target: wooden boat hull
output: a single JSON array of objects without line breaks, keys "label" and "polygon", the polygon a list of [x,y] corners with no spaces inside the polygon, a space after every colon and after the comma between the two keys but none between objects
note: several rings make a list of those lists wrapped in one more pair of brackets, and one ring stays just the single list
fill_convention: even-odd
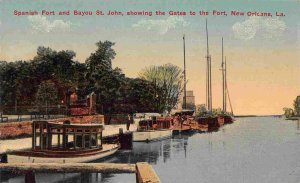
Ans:
[{"label": "wooden boat hull", "polygon": [[209,132],[213,131],[217,131],[220,127],[220,125],[218,121],[218,118],[216,117],[202,117],[197,119],[199,127],[206,128],[207,126],[207,131]]},{"label": "wooden boat hull", "polygon": [[197,130],[199,131],[197,132],[203,133],[204,132],[208,132],[208,128],[209,130],[208,125],[209,124],[198,124]]},{"label": "wooden boat hull", "polygon": [[178,125],[177,126],[173,126],[172,130],[173,128],[173,134],[186,133],[190,133],[192,130],[191,125],[189,125],[183,124],[182,126]]},{"label": "wooden boat hull", "polygon": [[219,126],[223,126],[225,123],[225,117],[223,116],[218,116],[218,118],[217,118]]},{"label": "wooden boat hull", "polygon": [[226,124],[230,124],[234,122],[234,120],[232,116],[228,115],[222,115],[218,116],[218,122],[222,125]]},{"label": "wooden boat hull", "polygon": [[234,118],[231,116],[224,116],[225,121],[224,119],[225,124],[230,124],[234,122]]},{"label": "wooden boat hull", "polygon": [[160,140],[164,139],[169,138],[172,136],[172,130],[170,129],[165,129],[163,130],[153,130],[141,131],[133,132],[133,141],[136,142],[147,142]]},{"label": "wooden boat hull", "polygon": [[42,157],[41,155],[37,157],[21,155],[23,153],[17,152],[8,154],[8,162],[11,163],[78,163],[89,162],[106,157],[111,155],[115,153],[119,149],[119,145],[115,144],[103,144],[103,149],[91,155],[87,155],[83,154],[75,156],[63,157],[55,156],[47,157],[46,155]]},{"label": "wooden boat hull", "polygon": [[190,129],[177,129],[173,130],[173,134],[181,134],[179,133],[183,134],[186,134],[192,132],[192,131],[191,127]]}]

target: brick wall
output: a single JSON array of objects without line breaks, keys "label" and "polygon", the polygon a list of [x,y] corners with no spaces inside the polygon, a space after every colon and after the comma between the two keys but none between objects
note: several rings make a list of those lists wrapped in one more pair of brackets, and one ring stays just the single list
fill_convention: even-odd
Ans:
[{"label": "brick wall", "polygon": [[32,125],[31,127],[32,122],[30,121],[26,122],[18,122],[4,123],[0,123],[0,139],[9,139],[21,137],[27,137],[31,135],[32,131]]},{"label": "brick wall", "polygon": [[66,118],[62,118],[58,120],[51,120],[49,121],[61,123],[65,121],[66,120],[70,120],[72,124],[81,124],[79,123],[83,124],[96,123],[103,124],[104,122],[104,116],[102,115],[93,115],[89,116],[81,116],[83,117],[75,116]]}]

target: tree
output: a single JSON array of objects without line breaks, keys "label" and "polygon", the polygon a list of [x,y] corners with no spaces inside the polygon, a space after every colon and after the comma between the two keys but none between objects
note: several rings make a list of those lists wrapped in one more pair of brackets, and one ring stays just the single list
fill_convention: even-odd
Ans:
[{"label": "tree", "polygon": [[158,112],[159,108],[156,95],[155,94],[155,85],[152,83],[148,81],[137,78],[135,79],[129,79],[128,84],[129,88],[127,98],[128,103],[130,103],[132,107],[133,105],[132,112],[153,112],[155,111]]},{"label": "tree", "polygon": [[36,94],[36,104],[40,106],[46,105],[46,115],[48,112],[48,106],[51,105],[55,104],[58,102],[57,99],[57,89],[54,83],[53,82],[48,80],[49,81],[43,81],[39,86],[38,90]]},{"label": "tree", "polygon": [[294,116],[294,112],[293,109],[285,107],[284,109],[283,107],[284,115],[287,119],[288,118]]},{"label": "tree", "polygon": [[105,42],[100,41],[96,43],[97,49],[94,53],[91,54],[89,58],[87,58],[86,62],[87,66],[90,71],[91,72],[97,69],[101,69],[108,70],[112,69],[112,61],[115,57],[116,54],[113,48],[112,48],[115,44],[115,43],[108,41],[103,41]]},{"label": "tree", "polygon": [[205,104],[199,104],[201,105],[197,105],[196,108],[196,116],[203,116],[207,114],[207,112]]},{"label": "tree", "polygon": [[0,87],[1,93],[0,91],[1,97],[1,104],[7,105],[8,104],[12,105],[15,101],[16,91],[16,85],[17,75],[18,73],[16,68],[16,64],[12,62],[1,61],[0,64]]},{"label": "tree", "polygon": [[20,103],[24,103],[28,102],[32,91],[30,91],[31,87],[31,82],[28,83],[29,77],[28,78],[28,73],[30,73],[29,67],[30,63],[23,61],[9,62],[1,61],[0,64],[0,87],[1,93],[0,91],[1,104],[9,105],[10,106],[14,105],[15,107],[15,112],[17,112],[17,105]]},{"label": "tree", "polygon": [[112,66],[112,61],[116,54],[112,47],[115,43],[108,41],[101,42],[100,41],[96,43],[97,47],[97,50],[89,56],[86,61],[87,71],[85,77],[87,81],[86,89],[87,88],[87,93],[94,92],[97,94],[97,103],[101,105],[104,113],[110,113],[115,112],[114,104],[121,96],[120,88],[124,85],[125,80],[125,76],[122,72],[121,69],[117,68],[113,69]]},{"label": "tree", "polygon": [[[192,103],[186,103],[186,109],[191,110],[196,110],[196,105]],[[184,110],[184,105],[182,102],[182,107]]]},{"label": "tree", "polygon": [[75,89],[79,87],[83,80],[84,76],[85,69],[85,65],[80,63],[73,60],[76,55],[74,51],[69,50],[55,51],[48,47],[43,47],[39,46],[37,50],[37,54],[34,58],[32,62],[32,68],[34,71],[33,77],[34,75],[39,84],[40,83],[47,80],[51,80],[55,85],[58,91],[58,95],[59,99],[63,99],[67,90],[71,88]]},{"label": "tree", "polygon": [[294,110],[295,115],[300,116],[300,96],[297,96],[296,99],[295,99],[293,104]]},{"label": "tree", "polygon": [[166,65],[158,66],[151,66],[144,69],[139,73],[139,77],[154,84],[157,90],[156,95],[159,108],[159,112],[163,112],[166,111],[170,112],[177,104],[179,99],[180,93],[182,92],[183,86],[183,75],[182,71],[179,67],[172,64],[164,64]]}]

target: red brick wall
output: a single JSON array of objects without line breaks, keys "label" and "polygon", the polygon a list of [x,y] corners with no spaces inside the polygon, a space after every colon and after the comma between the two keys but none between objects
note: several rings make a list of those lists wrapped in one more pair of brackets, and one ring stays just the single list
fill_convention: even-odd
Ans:
[{"label": "red brick wall", "polygon": [[29,122],[18,122],[4,123],[0,123],[0,139],[10,139],[19,137],[23,137],[30,136],[32,132],[32,125],[31,127],[32,122],[28,121]]},{"label": "red brick wall", "polygon": [[51,120],[52,122],[56,122],[61,123],[65,121],[65,120],[69,120],[74,124],[78,124],[83,123],[81,124],[96,123],[103,124],[104,122],[104,116],[102,115],[92,115],[90,116],[81,116],[83,117],[76,116],[65,118],[64,118],[57,120]]}]

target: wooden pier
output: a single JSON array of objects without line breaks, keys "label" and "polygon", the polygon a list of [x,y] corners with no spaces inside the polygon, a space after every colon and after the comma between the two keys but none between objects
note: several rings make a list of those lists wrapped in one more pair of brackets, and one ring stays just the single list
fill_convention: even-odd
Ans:
[{"label": "wooden pier", "polygon": [[34,173],[74,173],[79,172],[96,173],[94,172],[101,173],[136,173],[136,183],[160,183],[159,179],[152,167],[152,166],[144,162],[140,162],[142,163],[130,164],[104,163],[45,163],[0,163],[0,171],[5,171],[22,172],[26,173],[25,178],[25,183],[35,183],[35,178]]},{"label": "wooden pier", "polygon": [[137,163],[136,166],[136,182],[139,183],[160,183],[160,181],[157,175],[153,169],[152,166],[147,163]]}]

